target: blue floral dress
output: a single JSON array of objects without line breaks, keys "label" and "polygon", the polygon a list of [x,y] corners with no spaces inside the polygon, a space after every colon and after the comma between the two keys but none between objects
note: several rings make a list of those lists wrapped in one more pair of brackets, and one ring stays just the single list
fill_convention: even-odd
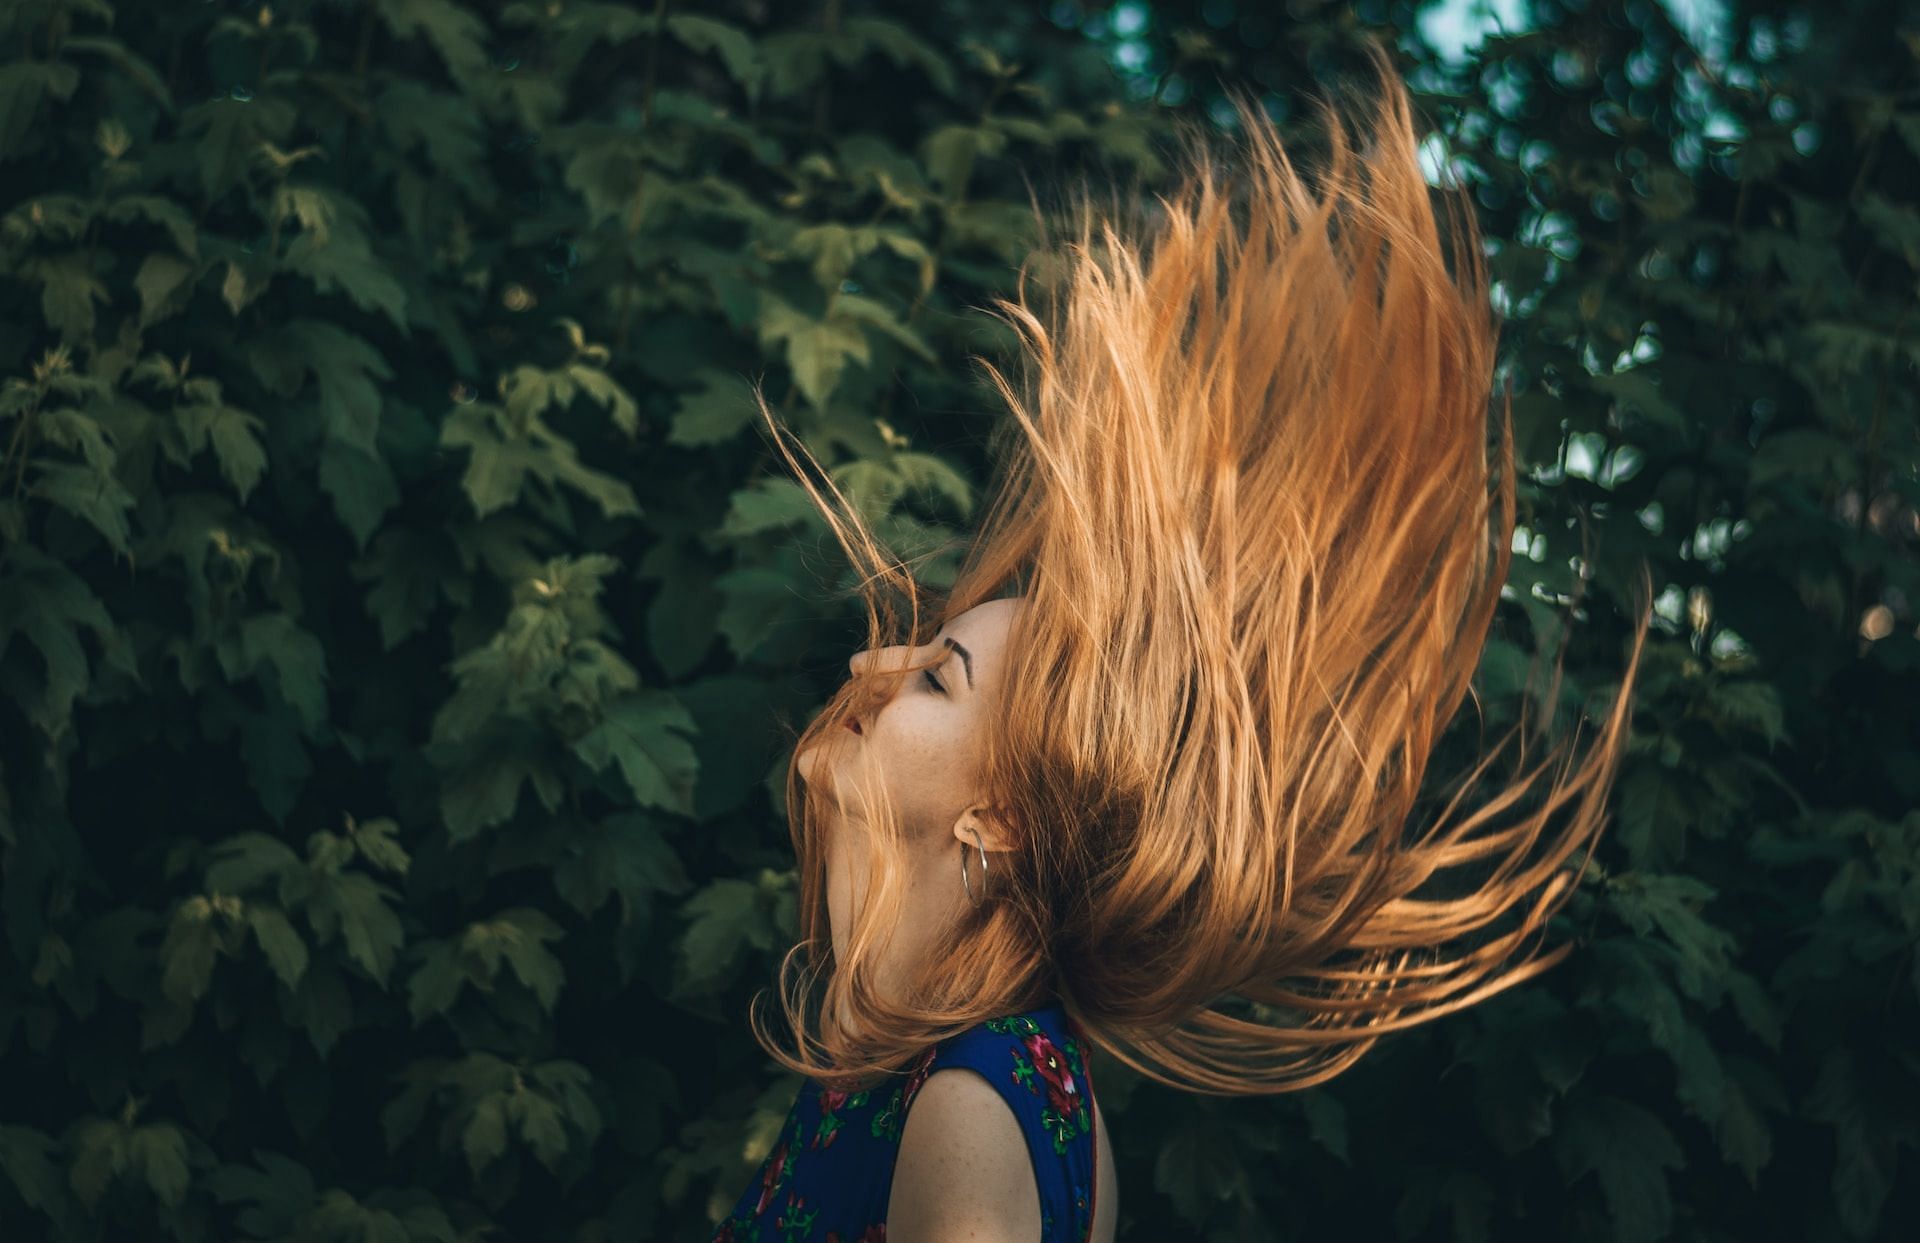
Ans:
[{"label": "blue floral dress", "polygon": [[771,1152],[731,1212],[711,1235],[711,1243],[883,1243],[894,1169],[907,1112],[921,1085],[937,1070],[963,1066],[981,1073],[1010,1105],[1024,1135],[1036,1178],[1042,1214],[1041,1243],[1083,1243],[1091,1237],[1096,1169],[1092,1093],[1082,1031],[1057,1002],[1038,1009],[983,1022],[926,1050],[904,1077],[855,1094],[828,1090],[812,1079],[804,1083]]}]

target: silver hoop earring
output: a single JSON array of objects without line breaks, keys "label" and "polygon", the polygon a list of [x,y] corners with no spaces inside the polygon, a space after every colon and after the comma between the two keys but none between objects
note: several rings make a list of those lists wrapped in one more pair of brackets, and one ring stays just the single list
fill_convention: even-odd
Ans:
[{"label": "silver hoop earring", "polygon": [[960,843],[961,849],[961,867],[964,887],[972,904],[976,906],[981,905],[984,901],[988,863],[986,853],[978,829],[972,829],[980,855],[982,875],[982,897],[975,898],[972,891],[964,842]]}]

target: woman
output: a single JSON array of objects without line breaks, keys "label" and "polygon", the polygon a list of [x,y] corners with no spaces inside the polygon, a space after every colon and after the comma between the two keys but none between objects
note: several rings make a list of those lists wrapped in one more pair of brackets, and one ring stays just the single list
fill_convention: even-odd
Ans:
[{"label": "woman", "polygon": [[[1256,106],[1238,98],[1240,169],[1195,136],[1190,170],[1153,220],[1118,226],[1084,208],[1049,324],[1019,302],[998,302],[1026,346],[1023,389],[986,367],[1017,428],[992,500],[952,588],[936,596],[884,553],[839,490],[802,481],[863,576],[870,640],[845,685],[799,738],[786,796],[799,869],[801,942],[782,960],[779,995],[792,1049],[749,1016],[761,1045],[807,1080],[775,1147],[715,1239],[1111,1240],[1118,1214],[1112,1161],[1087,1062],[1093,1044],[1158,1082],[1204,1094],[1272,1094],[1324,1083],[1384,1036],[1451,1013],[1548,969],[1572,947],[1520,956],[1585,873],[1623,743],[1647,610],[1596,741],[1576,764],[1571,743],[1464,815],[1463,796],[1505,740],[1436,808],[1413,814],[1432,744],[1467,693],[1506,573],[1514,521],[1511,433],[1490,465],[1486,429],[1497,335],[1469,205],[1447,201],[1451,252],[1441,244],[1404,89],[1378,45],[1370,145],[1359,155],[1324,102],[1330,150],[1316,187],[1298,175]],[[1516,926],[1463,943],[1520,905]],[[901,626],[887,590],[909,606]]]}]

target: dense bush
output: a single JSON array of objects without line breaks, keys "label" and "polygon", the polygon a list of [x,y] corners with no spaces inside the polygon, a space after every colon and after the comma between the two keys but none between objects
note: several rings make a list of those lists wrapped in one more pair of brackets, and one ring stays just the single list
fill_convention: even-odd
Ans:
[{"label": "dense bush", "polygon": [[[797,1085],[771,1073],[744,1020],[792,926],[793,876],[776,794],[788,735],[842,667],[854,631],[830,545],[752,427],[751,377],[896,543],[939,579],[973,511],[995,405],[966,360],[1010,345],[974,307],[1008,289],[1032,239],[1028,180],[1155,175],[1170,117],[1211,107],[1221,80],[1263,83],[1290,135],[1368,24],[1413,25],[1404,7],[1201,5],[817,4],[288,0],[280,4],[13,0],[0,9],[0,1053],[0,1239],[700,1238],[764,1153]],[[1523,545],[1478,697],[1488,731],[1516,717],[1529,664],[1566,648],[1568,704],[1616,680],[1641,558],[1664,589],[1614,826],[1558,931],[1581,947],[1547,977],[1382,1047],[1327,1088],[1267,1101],[1183,1098],[1095,1059],[1121,1163],[1123,1238],[1904,1238],[1920,1220],[1920,772],[1915,400],[1919,39],[1884,6],[1749,9],[1690,42],[1657,5],[1535,6],[1531,26],[1454,63],[1409,37],[1408,73],[1435,121],[1434,172],[1473,179],[1495,250],[1524,479]],[[1434,768],[1462,772],[1482,734],[1467,713]]]}]

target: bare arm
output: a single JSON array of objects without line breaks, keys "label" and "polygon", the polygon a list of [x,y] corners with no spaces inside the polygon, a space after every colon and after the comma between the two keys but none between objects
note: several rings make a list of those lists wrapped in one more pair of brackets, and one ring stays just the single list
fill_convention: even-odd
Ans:
[{"label": "bare arm", "polygon": [[912,1101],[902,1135],[887,1216],[888,1243],[1032,1243],[1042,1234],[1039,1193],[1027,1145],[1011,1108],[985,1079],[972,1070],[953,1068],[931,1074]]}]

